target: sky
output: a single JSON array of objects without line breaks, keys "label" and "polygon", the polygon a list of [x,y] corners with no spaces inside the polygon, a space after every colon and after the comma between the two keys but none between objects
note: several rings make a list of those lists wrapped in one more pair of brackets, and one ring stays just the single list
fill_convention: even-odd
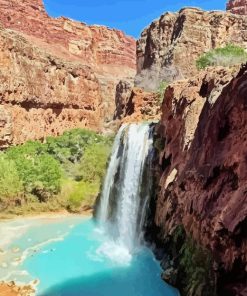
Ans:
[{"label": "sky", "polygon": [[104,25],[113,28],[119,29],[123,31],[127,34],[137,38],[140,36],[141,31],[155,19],[165,12],[168,11],[177,11],[183,7],[189,6],[200,7],[206,10],[225,10],[226,0],[44,0],[45,7],[49,15],[55,17],[63,16],[90,24]]}]

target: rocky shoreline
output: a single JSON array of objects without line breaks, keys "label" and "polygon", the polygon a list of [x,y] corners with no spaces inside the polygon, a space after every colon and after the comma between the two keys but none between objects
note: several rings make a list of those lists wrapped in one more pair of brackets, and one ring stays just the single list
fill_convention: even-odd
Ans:
[{"label": "rocky shoreline", "polygon": [[26,285],[20,286],[22,285],[18,285],[13,281],[12,281],[8,283],[2,282],[0,282],[0,295],[3,296],[31,296],[35,295],[35,289],[31,286],[33,285]]}]

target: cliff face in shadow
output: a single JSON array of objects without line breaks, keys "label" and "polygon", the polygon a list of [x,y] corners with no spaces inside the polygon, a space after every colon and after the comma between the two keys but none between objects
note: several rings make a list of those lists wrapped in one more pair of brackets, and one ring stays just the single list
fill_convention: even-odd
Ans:
[{"label": "cliff face in shadow", "polygon": [[[247,65],[235,77],[231,71],[219,68],[203,72],[191,79],[173,83],[166,91],[162,107],[162,118],[158,129],[159,139],[159,165],[160,186],[156,208],[155,223],[160,229],[160,237],[170,254],[175,259],[177,266],[175,282],[174,270],[169,274],[165,273],[163,277],[179,286],[184,295],[236,295],[245,295],[246,291],[247,241],[247,189],[246,185],[247,171],[247,103],[246,99],[247,93],[246,81],[247,77]],[[188,283],[181,283],[181,276],[188,277],[189,267],[182,266],[187,253],[191,255],[191,264],[201,266],[206,269],[206,258],[211,258],[204,278],[208,277],[207,281],[199,280],[199,276],[192,272],[191,277],[188,281],[193,282],[193,275],[197,285],[188,287]],[[192,257],[197,253],[201,255],[200,259]],[[208,291],[205,287],[211,285],[212,290]],[[198,249],[204,250],[199,253]]]}]

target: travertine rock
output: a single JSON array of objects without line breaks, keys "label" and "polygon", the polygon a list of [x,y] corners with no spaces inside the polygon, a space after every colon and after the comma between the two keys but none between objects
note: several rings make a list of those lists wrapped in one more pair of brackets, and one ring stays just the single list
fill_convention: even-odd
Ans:
[{"label": "travertine rock", "polygon": [[[246,185],[247,173],[247,103],[246,99],[247,93],[246,81],[247,77],[247,66],[241,70],[237,76],[233,77],[234,72],[223,68],[209,69],[190,79],[173,83],[166,91],[162,111],[162,118],[160,123],[159,132],[165,144],[160,156],[159,162],[162,173],[160,182],[161,190],[159,194],[156,211],[156,225],[160,227],[166,235],[172,232],[176,226],[182,224],[188,234],[198,243],[211,251],[214,259],[220,267],[217,276],[221,295],[228,295],[229,290],[234,291],[244,289],[247,267],[247,242],[246,238],[247,216],[247,189]],[[243,295],[239,293],[230,295]]]},{"label": "travertine rock", "polygon": [[145,121],[159,121],[161,113],[160,105],[161,105],[160,99],[158,94],[150,92],[146,92],[141,89],[137,88],[133,88],[125,99],[122,103],[121,108],[117,109],[117,117],[115,118],[121,119],[122,124],[123,123],[140,122]]},{"label": "travertine rock", "polygon": [[227,4],[227,10],[235,14],[246,15],[247,15],[247,1],[245,0],[230,0]]},{"label": "travertine rock", "polygon": [[44,51],[33,46],[22,37],[13,32],[0,28],[0,42],[1,46],[0,53],[0,90],[1,104],[0,108],[1,130],[1,148],[10,144],[21,143],[29,139],[41,139],[48,135],[57,135],[70,128],[77,127],[88,127],[94,129],[99,129],[104,120],[104,109],[101,107],[102,101],[98,80],[93,72],[88,66],[84,66],[77,62],[70,63],[53,57],[49,55]]},{"label": "travertine rock", "polygon": [[142,32],[141,37],[137,43],[137,70],[136,85],[151,90],[156,90],[162,80],[171,81],[183,78],[189,78],[198,73],[196,66],[196,59],[203,53],[208,51],[213,48],[223,46],[229,43],[239,44],[247,49],[247,16],[241,16],[221,11],[205,11],[195,8],[185,8],[176,13],[166,13],[156,20]]},{"label": "travertine rock", "polygon": [[4,106],[0,106],[0,147],[2,147],[4,148],[9,146],[12,142],[12,136],[13,138],[12,129],[12,121],[11,112],[8,112]]},{"label": "travertine rock", "polygon": [[0,295],[5,296],[34,296],[35,294],[35,289],[30,285],[22,286],[18,286],[13,282],[8,283],[0,282]]},{"label": "travertine rock", "polygon": [[90,26],[64,18],[53,19],[48,16],[41,0],[0,0],[0,22],[2,26],[0,30],[0,102],[1,106],[0,119],[1,123],[0,140],[0,147],[5,147],[11,144],[18,144],[30,139],[41,139],[49,135],[57,135],[68,129],[78,127],[86,127],[97,130],[103,130],[107,122],[113,120],[115,109],[115,103],[116,85],[122,80],[132,83],[135,72],[135,40],[125,36],[122,32],[99,26]]}]

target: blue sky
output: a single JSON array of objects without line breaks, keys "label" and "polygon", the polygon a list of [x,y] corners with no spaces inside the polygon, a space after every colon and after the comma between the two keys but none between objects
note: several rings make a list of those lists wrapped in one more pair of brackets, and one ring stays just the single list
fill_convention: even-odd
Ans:
[{"label": "blue sky", "polygon": [[148,0],[44,0],[46,9],[49,15],[55,17],[64,16],[90,24],[95,24],[104,25],[122,30],[126,33],[135,37],[138,38],[142,30],[155,19],[166,11],[176,11],[185,6],[196,6],[208,10],[225,10],[226,0]]}]

